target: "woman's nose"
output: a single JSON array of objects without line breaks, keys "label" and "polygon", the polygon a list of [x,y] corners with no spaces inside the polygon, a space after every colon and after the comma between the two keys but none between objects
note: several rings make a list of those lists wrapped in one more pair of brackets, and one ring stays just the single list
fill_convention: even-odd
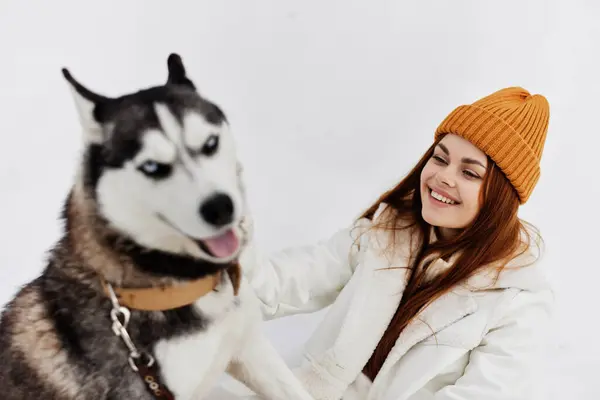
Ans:
[{"label": "woman's nose", "polygon": [[436,173],[436,178],[439,184],[444,186],[453,187],[454,187],[456,182],[455,181],[454,177],[452,174],[451,168],[448,167],[441,170]]}]

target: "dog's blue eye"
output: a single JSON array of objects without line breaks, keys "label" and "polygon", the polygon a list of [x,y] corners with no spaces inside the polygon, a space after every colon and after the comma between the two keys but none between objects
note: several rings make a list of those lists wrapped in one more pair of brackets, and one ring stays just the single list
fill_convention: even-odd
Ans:
[{"label": "dog's blue eye", "polygon": [[205,143],[201,151],[203,155],[208,155],[208,156],[212,155],[217,151],[219,143],[219,138],[218,136],[213,134],[209,136],[209,137]]},{"label": "dog's blue eye", "polygon": [[153,161],[146,161],[137,168],[146,175],[150,177],[157,178],[163,178],[169,175],[171,171],[171,166],[167,164],[160,163]]},{"label": "dog's blue eye", "polygon": [[149,161],[142,164],[141,168],[142,168],[144,172],[151,174],[155,172],[158,168],[158,164],[157,163],[152,161]]}]

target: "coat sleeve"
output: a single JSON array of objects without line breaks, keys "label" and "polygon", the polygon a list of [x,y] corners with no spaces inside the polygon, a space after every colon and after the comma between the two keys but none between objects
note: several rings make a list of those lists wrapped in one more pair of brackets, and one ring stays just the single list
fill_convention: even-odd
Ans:
[{"label": "coat sleeve", "polygon": [[264,319],[270,319],[300,313],[315,311],[326,307],[332,303],[353,274],[356,264],[356,256],[359,243],[358,236],[371,222],[366,219],[360,219],[355,223],[314,244],[288,248],[269,254],[262,254],[252,240],[240,257],[240,263],[244,276],[260,301]]},{"label": "coat sleeve", "polygon": [[462,376],[453,385],[445,386],[432,397],[436,400],[536,400],[536,374],[540,369],[541,357],[552,313],[553,303],[552,290],[534,293],[525,291],[519,292],[512,301],[507,313],[489,330],[478,347],[472,350],[469,362]]}]

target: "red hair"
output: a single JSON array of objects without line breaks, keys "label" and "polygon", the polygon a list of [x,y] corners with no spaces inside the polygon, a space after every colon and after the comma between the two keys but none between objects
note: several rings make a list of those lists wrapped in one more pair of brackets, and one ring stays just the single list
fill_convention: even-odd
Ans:
[{"label": "red hair", "polygon": [[[374,379],[400,334],[422,309],[458,284],[463,282],[492,263],[501,265],[528,249],[531,241],[526,225],[531,226],[517,217],[519,202],[517,193],[499,167],[488,157],[488,166],[484,177],[480,194],[480,210],[472,223],[451,239],[440,239],[430,244],[431,226],[423,218],[421,213],[422,203],[420,188],[420,178],[421,172],[431,157],[442,136],[436,140],[406,177],[392,189],[386,192],[359,217],[371,219],[381,203],[386,203],[392,212],[382,212],[383,219],[374,224],[373,229],[383,229],[392,232],[405,229],[415,230],[418,234],[414,236],[418,241],[415,254],[411,254],[408,276],[400,304],[389,326],[363,370],[370,379]],[[425,279],[428,266],[432,263],[420,266],[424,259],[432,255],[445,259],[458,252],[459,254],[454,264],[446,271],[434,277]],[[503,267],[501,266],[497,268],[498,275]]]}]

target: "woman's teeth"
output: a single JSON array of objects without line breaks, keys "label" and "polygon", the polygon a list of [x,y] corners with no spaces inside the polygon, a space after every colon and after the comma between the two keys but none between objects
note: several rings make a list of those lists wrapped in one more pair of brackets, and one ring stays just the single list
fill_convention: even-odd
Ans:
[{"label": "woman's teeth", "polygon": [[431,196],[437,200],[443,202],[447,204],[451,204],[452,205],[456,204],[456,202],[432,190],[431,191]]}]

